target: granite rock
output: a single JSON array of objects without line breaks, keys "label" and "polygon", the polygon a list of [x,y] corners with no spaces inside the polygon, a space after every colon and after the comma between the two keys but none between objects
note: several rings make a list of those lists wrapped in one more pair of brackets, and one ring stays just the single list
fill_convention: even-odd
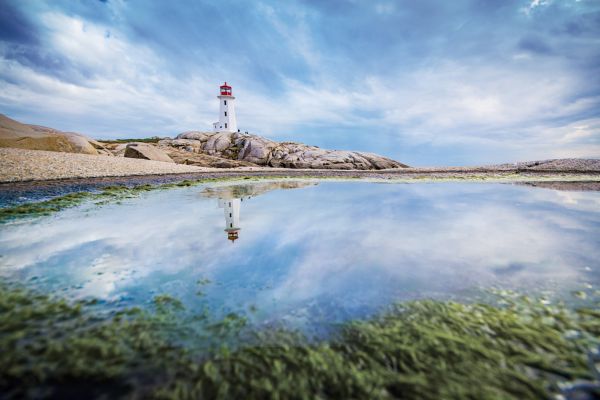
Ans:
[{"label": "granite rock", "polygon": [[110,153],[102,144],[81,134],[72,132],[64,132],[51,128],[35,125],[29,125],[18,122],[0,114],[0,147],[8,147],[35,150],[40,150],[77,153],[90,154],[94,155]]},{"label": "granite rock", "polygon": [[290,168],[323,169],[355,169],[364,170],[402,168],[407,166],[394,160],[372,153],[351,151],[329,150],[294,142],[276,142],[260,136],[242,133],[217,132],[219,133],[191,131],[182,133],[174,139],[165,139],[161,141],[161,145],[174,147],[196,153],[202,153],[213,156],[247,162],[262,166]]},{"label": "granite rock", "polygon": [[150,144],[142,143],[128,143],[125,148],[124,157],[131,158],[145,159],[149,160],[166,162],[173,163],[175,162],[162,150],[156,146]]}]

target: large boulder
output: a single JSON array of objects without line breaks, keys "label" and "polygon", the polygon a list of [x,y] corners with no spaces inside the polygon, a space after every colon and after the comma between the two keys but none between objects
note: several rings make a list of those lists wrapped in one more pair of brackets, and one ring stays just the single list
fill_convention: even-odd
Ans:
[{"label": "large boulder", "polygon": [[128,143],[112,143],[107,145],[107,146],[111,151],[114,156],[124,157],[125,152],[128,144],[132,143],[130,142]]},{"label": "large boulder", "polygon": [[180,134],[175,138],[178,139],[182,139],[197,140],[202,142],[206,142],[210,136],[211,137],[212,136],[216,133],[212,132],[188,131]]},{"label": "large boulder", "polygon": [[124,157],[133,158],[143,159],[173,163],[175,162],[162,150],[155,146],[145,143],[128,143],[125,148]]},{"label": "large boulder", "polygon": [[93,139],[88,139],[89,143],[94,147],[99,155],[113,156],[113,153],[102,143]]},{"label": "large boulder", "polygon": [[200,153],[202,149],[202,144],[199,140],[181,139],[163,139],[158,142],[159,148],[166,149],[171,147],[190,152],[196,153]]},{"label": "large boulder", "polygon": [[258,164],[259,165],[267,165],[272,150],[277,147],[277,143],[267,139],[256,136],[249,136],[243,142],[243,146],[241,150],[238,154],[238,159]]},{"label": "large boulder", "polygon": [[80,134],[69,132],[63,132],[50,128],[34,125],[26,125],[0,114],[0,147],[9,147],[34,150],[41,150],[63,152],[68,152],[90,154],[99,154],[95,146],[91,143],[92,139]]},{"label": "large boulder", "polygon": [[70,144],[71,148],[71,152],[87,154],[98,154],[97,150],[91,143],[91,139],[81,134],[73,132],[63,132],[52,128],[36,125],[27,125],[31,128],[37,133],[44,134],[51,136],[56,136],[65,138]]},{"label": "large boulder", "polygon": [[204,144],[203,148],[206,153],[210,155],[219,154],[231,147],[233,144],[231,136],[231,133],[225,132],[221,132],[215,134],[208,138],[207,142]]}]

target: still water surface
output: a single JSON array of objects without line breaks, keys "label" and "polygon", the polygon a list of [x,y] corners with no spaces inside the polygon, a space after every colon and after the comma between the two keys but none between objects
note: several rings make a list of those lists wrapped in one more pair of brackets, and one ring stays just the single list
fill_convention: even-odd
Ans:
[{"label": "still water surface", "polygon": [[253,324],[280,324],[310,332],[320,332],[338,322],[368,316],[397,301],[426,298],[467,300],[481,289],[495,287],[560,296],[575,290],[600,288],[600,193],[559,191],[503,184],[381,184],[362,182],[275,181],[255,183],[223,183],[150,192],[118,204],[99,206],[87,204],[47,217],[19,221],[0,226],[0,277],[71,298],[99,298],[106,309],[149,304],[154,296],[167,293],[182,300],[189,310],[207,305],[217,315],[232,312],[250,315]]}]

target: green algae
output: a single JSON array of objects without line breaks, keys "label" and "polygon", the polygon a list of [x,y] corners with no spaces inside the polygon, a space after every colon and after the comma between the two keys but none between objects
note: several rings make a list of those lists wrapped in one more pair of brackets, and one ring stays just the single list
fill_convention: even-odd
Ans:
[{"label": "green algae", "polygon": [[[0,283],[0,392],[3,398],[48,398],[75,397],[192,399],[196,398],[297,399],[333,398],[416,399],[463,398],[484,399],[531,399],[548,398],[561,391],[561,384],[579,380],[592,380],[593,376],[586,356],[600,339],[600,312],[595,308],[570,309],[523,297],[503,299],[503,305],[457,303],[425,300],[400,304],[372,319],[350,322],[329,340],[310,340],[295,332],[272,329],[256,330],[249,328],[243,315],[229,314],[217,322],[206,316],[191,319],[179,300],[167,295],[155,296],[151,310],[130,309],[109,315],[100,315],[93,301],[71,302]],[[225,345],[227,336],[238,338],[237,344]],[[201,324],[202,329],[193,329],[188,323],[193,320]],[[211,340],[221,345],[208,347],[201,344]]]},{"label": "green algae", "polygon": [[74,206],[79,204],[91,196],[92,194],[88,192],[78,192],[76,193],[72,193],[45,201],[18,205],[13,207],[4,208],[0,209],[0,221],[18,217],[40,215],[48,215],[66,208]]},{"label": "green algae", "polygon": [[16,219],[29,217],[44,216],[50,215],[68,208],[78,206],[85,202],[90,201],[97,205],[102,205],[110,203],[116,203],[128,198],[134,198],[145,192],[181,187],[187,187],[214,182],[232,180],[231,178],[207,178],[196,180],[184,180],[179,182],[156,185],[147,184],[134,186],[130,187],[126,186],[108,186],[97,192],[76,192],[57,197],[44,201],[26,203],[10,207],[0,208],[0,223]]}]

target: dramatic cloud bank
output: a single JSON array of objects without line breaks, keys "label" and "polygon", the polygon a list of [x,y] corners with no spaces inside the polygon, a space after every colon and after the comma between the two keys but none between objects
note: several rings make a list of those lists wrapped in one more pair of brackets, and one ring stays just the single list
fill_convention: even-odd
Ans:
[{"label": "dramatic cloud bank", "polygon": [[99,1],[3,1],[0,7],[0,112],[22,121],[82,132],[97,137],[171,136],[185,130],[208,129],[217,116],[216,91],[224,79],[232,84],[238,100],[239,128],[276,139],[301,141],[322,146],[379,152],[410,164],[470,164],[556,157],[600,157],[600,3],[594,0],[424,1],[302,1],[224,2],[115,0]]}]

